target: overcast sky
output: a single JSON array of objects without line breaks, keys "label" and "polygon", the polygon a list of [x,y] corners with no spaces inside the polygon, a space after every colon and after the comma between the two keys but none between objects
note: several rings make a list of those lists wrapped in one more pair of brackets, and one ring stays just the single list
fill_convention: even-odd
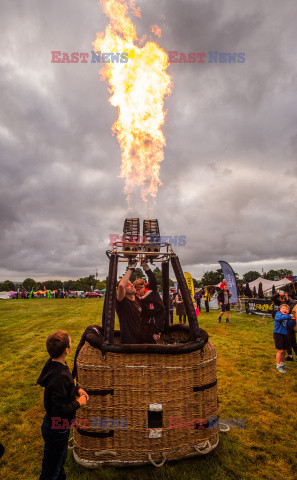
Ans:
[{"label": "overcast sky", "polygon": [[[168,70],[173,81],[172,95],[166,100],[167,117],[163,130],[167,143],[160,175],[163,183],[151,215],[158,218],[162,235],[186,235],[186,246],[176,248],[184,269],[199,278],[206,270],[219,268],[218,259],[227,260],[240,275],[249,270],[267,271],[272,268],[292,268],[297,275],[296,249],[297,111],[296,75],[297,65],[297,0],[278,1],[244,0],[143,0],[136,3],[141,6],[142,20],[134,18],[139,37],[145,34],[168,51],[191,52],[245,52],[245,63],[225,64],[171,64]],[[17,1],[2,0],[0,22],[1,97],[0,130],[1,159],[0,180],[0,279],[22,280],[28,276],[36,279],[57,278],[76,278],[97,273],[103,279],[109,270],[105,252],[108,247],[110,233],[121,233],[124,219],[129,216],[124,191],[124,179],[119,178],[121,159],[120,147],[110,130],[118,111],[108,103],[109,94],[106,83],[100,81],[98,64],[51,64],[51,51],[90,52],[97,32],[104,31],[107,20],[96,0]],[[162,27],[161,40],[149,32],[153,23]],[[147,214],[147,208],[141,205],[131,213],[144,219]]]}]

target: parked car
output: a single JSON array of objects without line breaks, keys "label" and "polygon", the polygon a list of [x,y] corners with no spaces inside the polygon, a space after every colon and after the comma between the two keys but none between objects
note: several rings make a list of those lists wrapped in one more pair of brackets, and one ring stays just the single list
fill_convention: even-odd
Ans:
[{"label": "parked car", "polygon": [[92,292],[86,292],[85,297],[88,298],[99,298],[103,297],[103,294],[99,292],[94,292],[94,291]]},{"label": "parked car", "polygon": [[68,298],[82,298],[84,295],[84,291],[69,291],[68,294]]}]

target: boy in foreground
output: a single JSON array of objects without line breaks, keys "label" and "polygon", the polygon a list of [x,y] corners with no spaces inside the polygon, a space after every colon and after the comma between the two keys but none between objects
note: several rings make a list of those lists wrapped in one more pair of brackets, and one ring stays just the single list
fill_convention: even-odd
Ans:
[{"label": "boy in foreground", "polygon": [[64,469],[64,465],[66,461],[68,449],[68,442],[71,423],[75,416],[76,410],[86,403],[89,398],[86,392],[82,389],[75,386],[73,379],[65,360],[71,349],[71,339],[66,331],[61,330],[52,334],[47,338],[46,345],[47,350],[51,358],[47,362],[44,367],[37,382],[40,386],[45,387],[44,396],[44,405],[46,412],[41,429],[43,438],[45,443],[44,448],[44,455],[42,463],[42,471],[39,480],[66,480],[66,475]]},{"label": "boy in foreground", "polygon": [[276,359],[276,369],[281,373],[286,373],[285,369],[286,367],[284,362],[285,356],[285,352],[288,346],[287,335],[287,328],[293,328],[296,324],[296,320],[289,314],[290,310],[289,306],[285,304],[280,306],[280,310],[276,313],[274,321],[274,336],[275,346],[277,350]]}]

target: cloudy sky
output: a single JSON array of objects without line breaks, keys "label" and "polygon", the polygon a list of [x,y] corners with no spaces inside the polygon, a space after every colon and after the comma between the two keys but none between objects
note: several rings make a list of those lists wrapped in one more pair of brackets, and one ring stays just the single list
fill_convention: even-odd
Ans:
[{"label": "cloudy sky", "polygon": [[[297,1],[225,0],[139,0],[143,19],[134,19],[140,37],[144,34],[156,41],[167,51],[192,52],[245,52],[245,63],[225,64],[171,64],[169,71],[173,84],[172,94],[166,101],[167,117],[163,130],[167,141],[161,172],[162,183],[151,215],[159,219],[161,235],[186,235],[186,246],[175,248],[185,269],[198,278],[207,270],[219,268],[218,259],[229,261],[240,275],[249,270],[267,271],[271,268],[292,268],[297,275],[296,247],[297,163],[297,107],[296,72],[297,68],[296,35]],[[121,152],[116,139],[111,133],[111,127],[117,116],[117,110],[109,104],[107,85],[99,79],[99,66],[95,64],[51,64],[51,51],[90,52],[97,32],[103,31],[108,22],[96,0],[52,0],[46,3],[35,0],[18,1],[2,0],[0,54],[1,69],[0,158],[0,279],[22,280],[28,276],[36,279],[57,278],[75,278],[97,273],[103,279],[108,267],[105,252],[108,247],[110,233],[121,233],[124,219],[129,216],[124,191],[124,180],[120,178]],[[161,40],[149,33],[153,23],[162,27]],[[147,209],[140,205],[134,215],[146,219]]]}]

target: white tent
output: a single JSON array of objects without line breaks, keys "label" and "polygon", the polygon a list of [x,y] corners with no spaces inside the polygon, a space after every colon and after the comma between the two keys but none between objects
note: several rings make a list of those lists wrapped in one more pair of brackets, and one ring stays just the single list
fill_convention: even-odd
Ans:
[{"label": "white tent", "polygon": [[11,299],[11,296],[7,293],[9,292],[0,292],[0,299]]},{"label": "white tent", "polygon": [[[273,282],[274,285],[276,290],[277,290],[288,284],[292,283],[292,281],[286,278],[285,278],[278,281]],[[272,285],[271,288],[265,291],[267,293],[269,293],[272,289]]]},{"label": "white tent", "polygon": [[261,277],[258,277],[257,279],[249,283],[249,287],[252,292],[255,286],[258,293],[259,284],[262,282],[263,293],[267,293],[271,291],[274,284],[276,290],[277,290],[286,285],[291,283],[291,281],[286,278],[277,281],[273,281],[265,279]]}]

